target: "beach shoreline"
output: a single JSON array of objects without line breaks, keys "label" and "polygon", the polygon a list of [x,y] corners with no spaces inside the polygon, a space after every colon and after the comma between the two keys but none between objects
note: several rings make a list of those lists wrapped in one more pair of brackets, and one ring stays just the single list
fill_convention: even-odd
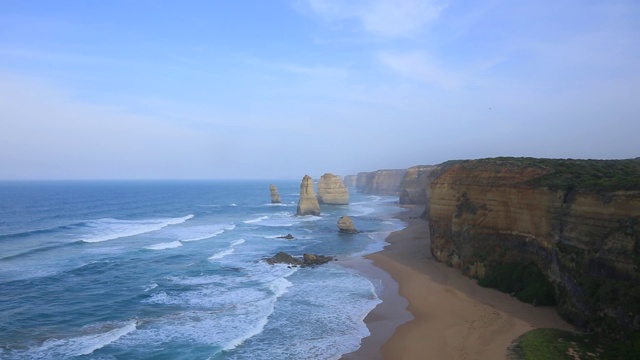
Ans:
[{"label": "beach shoreline", "polygon": [[573,331],[573,326],[563,321],[553,307],[536,307],[493,289],[482,288],[458,271],[432,259],[429,248],[429,223],[420,217],[422,206],[402,206],[406,209],[395,216],[405,223],[406,227],[389,235],[386,240],[389,244],[382,251],[365,256],[377,268],[383,270],[383,275],[372,273],[361,266],[345,264],[362,270],[364,274],[380,281],[382,286],[380,297],[383,302],[368,314],[365,320],[371,335],[363,339],[359,349],[343,356],[343,360],[374,359],[502,359],[507,357],[508,347],[517,337],[534,328],[556,328]]}]

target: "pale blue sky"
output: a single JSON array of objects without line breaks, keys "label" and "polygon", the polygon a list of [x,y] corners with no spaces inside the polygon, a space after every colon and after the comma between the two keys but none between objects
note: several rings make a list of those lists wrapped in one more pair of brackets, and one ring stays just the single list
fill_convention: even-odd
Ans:
[{"label": "pale blue sky", "polygon": [[401,0],[73,1],[2,0],[0,8],[0,179],[227,178],[301,178],[305,173],[317,178],[326,171],[342,175],[363,171],[437,163],[451,159],[508,156],[591,158],[627,158],[640,156],[640,3],[636,0],[606,1],[585,0],[461,1]]}]

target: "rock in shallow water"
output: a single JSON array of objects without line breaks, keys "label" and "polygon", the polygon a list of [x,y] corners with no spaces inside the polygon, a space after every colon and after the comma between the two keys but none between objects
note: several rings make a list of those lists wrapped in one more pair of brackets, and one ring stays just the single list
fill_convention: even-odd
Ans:
[{"label": "rock in shallow water", "polygon": [[269,186],[270,192],[271,203],[276,204],[282,203],[281,202],[281,198],[275,185],[274,184],[270,184]]},{"label": "rock in shallow water", "polygon": [[304,267],[308,266],[319,265],[329,262],[333,260],[333,256],[327,256],[321,255],[304,253],[303,257],[303,261],[291,255],[284,252],[280,252],[271,258],[265,259],[267,263],[271,265],[276,264],[288,264],[294,266],[299,266]]},{"label": "rock in shallow water", "polygon": [[352,220],[349,216],[342,216],[338,221],[337,225],[341,233],[350,233],[348,234],[358,233],[358,231],[355,227]]}]

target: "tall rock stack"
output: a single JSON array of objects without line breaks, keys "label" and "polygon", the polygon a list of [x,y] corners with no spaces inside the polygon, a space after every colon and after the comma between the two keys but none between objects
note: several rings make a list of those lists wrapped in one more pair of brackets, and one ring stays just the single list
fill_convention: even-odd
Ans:
[{"label": "tall rock stack", "polygon": [[318,183],[318,192],[317,196],[319,203],[333,205],[349,205],[349,194],[344,184],[338,175],[336,176],[330,173],[325,173]]},{"label": "tall rock stack", "polygon": [[297,211],[297,215],[320,215],[320,207],[313,188],[313,180],[309,175],[305,175],[302,180],[300,187],[300,198],[298,204]]},{"label": "tall rock stack", "polygon": [[271,203],[273,204],[277,204],[281,203],[281,198],[275,185],[274,184],[270,184],[269,187],[270,191]]}]

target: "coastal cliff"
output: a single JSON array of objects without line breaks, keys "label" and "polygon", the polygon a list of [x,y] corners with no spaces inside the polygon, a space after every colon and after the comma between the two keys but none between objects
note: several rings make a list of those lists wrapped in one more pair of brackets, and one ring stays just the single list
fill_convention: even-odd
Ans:
[{"label": "coastal cliff", "polygon": [[427,190],[430,186],[431,181],[427,178],[434,166],[427,166],[421,165],[419,166],[410,167],[406,172],[400,185],[400,189],[399,200],[400,204],[427,204]]},{"label": "coastal cliff", "polygon": [[436,165],[421,165],[412,167],[407,170],[399,186],[399,200],[400,204],[428,204],[431,191],[431,185],[432,181],[442,174],[446,169],[461,161],[449,161],[444,163]]},{"label": "coastal cliff", "polygon": [[479,279],[479,283],[499,288],[512,293],[522,300],[542,305],[556,303],[560,314],[578,327],[598,331],[640,331],[640,160],[561,160],[518,158],[497,158],[459,162],[448,167],[430,185],[429,204],[425,212],[430,222],[431,252],[436,259],[462,270],[465,274]]},{"label": "coastal cliff", "polygon": [[400,184],[402,181],[407,170],[405,169],[394,169],[392,170],[379,170],[371,172],[362,172],[357,174],[356,185],[356,190],[361,193],[374,195],[397,196],[400,192]]},{"label": "coastal cliff", "polygon": [[346,187],[356,187],[357,175],[346,175],[344,178],[343,182]]}]

